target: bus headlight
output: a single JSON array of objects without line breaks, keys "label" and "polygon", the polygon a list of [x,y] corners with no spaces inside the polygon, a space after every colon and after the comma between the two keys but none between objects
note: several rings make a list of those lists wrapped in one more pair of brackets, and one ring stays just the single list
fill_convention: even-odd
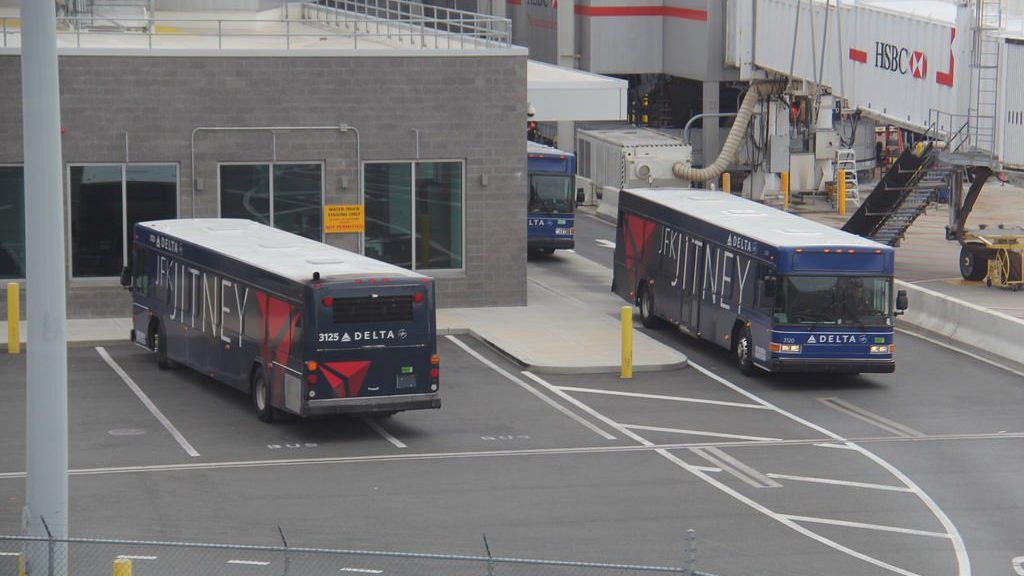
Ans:
[{"label": "bus headlight", "polygon": [[881,345],[870,345],[870,354],[886,354],[890,353],[890,345],[886,344]]},{"label": "bus headlight", "polygon": [[795,353],[799,354],[802,350],[802,346],[799,344],[780,344],[780,352],[785,353]]}]

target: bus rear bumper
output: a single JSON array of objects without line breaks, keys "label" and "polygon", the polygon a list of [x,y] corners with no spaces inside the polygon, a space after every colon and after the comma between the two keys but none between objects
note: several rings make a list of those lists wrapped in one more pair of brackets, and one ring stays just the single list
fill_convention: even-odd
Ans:
[{"label": "bus rear bumper", "polygon": [[574,238],[538,238],[534,239],[528,239],[528,249],[532,250],[545,249],[573,249],[575,245]]},{"label": "bus rear bumper", "polygon": [[359,414],[392,413],[397,411],[441,408],[440,392],[435,393],[357,398],[341,398],[317,400],[308,400],[305,413],[309,416],[347,414]]},{"label": "bus rear bumper", "polygon": [[774,358],[770,364],[770,371],[775,372],[804,373],[843,373],[847,374],[862,373],[891,373],[895,371],[895,363],[894,359],[872,360],[811,359],[801,358],[786,359]]}]

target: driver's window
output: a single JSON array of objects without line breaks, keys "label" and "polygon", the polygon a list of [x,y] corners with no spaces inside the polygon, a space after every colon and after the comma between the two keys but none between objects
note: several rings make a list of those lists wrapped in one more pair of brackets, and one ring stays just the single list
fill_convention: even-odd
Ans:
[{"label": "driver's window", "polygon": [[757,310],[769,316],[775,307],[778,289],[778,282],[771,269],[766,269],[758,280],[757,306]]}]

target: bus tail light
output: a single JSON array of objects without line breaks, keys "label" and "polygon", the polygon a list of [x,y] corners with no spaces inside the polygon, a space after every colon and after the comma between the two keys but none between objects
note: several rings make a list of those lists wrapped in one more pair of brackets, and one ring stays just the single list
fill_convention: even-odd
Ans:
[{"label": "bus tail light", "polygon": [[431,385],[432,390],[436,390],[439,378],[440,370],[439,371],[440,359],[440,355],[435,354],[430,357],[430,363],[431,367],[430,371]]},{"label": "bus tail light", "polygon": [[413,295],[413,302],[417,304],[422,303],[424,300],[424,296],[422,292],[415,292]]},{"label": "bus tail light", "polygon": [[440,358],[439,355],[435,354],[431,356],[430,360],[430,364],[433,366],[439,366],[440,362]]},{"label": "bus tail light", "polygon": [[770,352],[778,352],[782,349],[780,344],[775,342],[771,342],[770,344],[769,342],[769,348]]},{"label": "bus tail light", "polygon": [[322,301],[323,306],[329,308],[333,306],[333,298],[328,296],[323,298]]},{"label": "bus tail light", "polygon": [[872,354],[891,354],[894,350],[894,345],[879,344],[881,345],[871,345],[869,351]]}]

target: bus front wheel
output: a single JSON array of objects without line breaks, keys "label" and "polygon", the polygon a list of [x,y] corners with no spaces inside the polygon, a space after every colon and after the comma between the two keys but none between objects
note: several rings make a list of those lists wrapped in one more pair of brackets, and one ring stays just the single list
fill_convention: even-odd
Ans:
[{"label": "bus front wheel", "polygon": [[752,340],[750,331],[748,327],[744,326],[737,331],[735,346],[736,361],[741,373],[748,376],[754,375],[755,371],[755,367],[752,360]]},{"label": "bus front wheel", "polygon": [[259,420],[270,423],[273,419],[273,410],[270,400],[270,387],[264,371],[261,366],[254,369],[251,380],[251,392],[253,401]]},{"label": "bus front wheel", "polygon": [[639,306],[641,322],[644,327],[652,329],[660,327],[660,320],[654,315],[654,300],[652,291],[646,286],[642,285],[640,290],[638,306]]}]

